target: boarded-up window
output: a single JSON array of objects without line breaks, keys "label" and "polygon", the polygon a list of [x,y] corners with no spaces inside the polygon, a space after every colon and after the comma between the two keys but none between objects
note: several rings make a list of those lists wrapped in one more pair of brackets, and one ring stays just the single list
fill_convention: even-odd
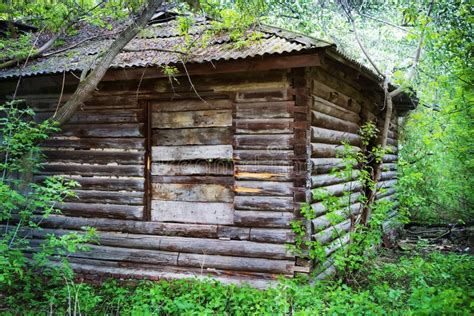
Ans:
[{"label": "boarded-up window", "polygon": [[152,111],[152,148],[151,152],[152,160],[152,190],[151,217],[152,221],[211,224],[232,224],[234,219],[233,204],[233,168],[232,159],[233,155],[232,142],[232,101],[224,99],[211,100],[187,99],[170,102],[155,102],[151,103]]}]

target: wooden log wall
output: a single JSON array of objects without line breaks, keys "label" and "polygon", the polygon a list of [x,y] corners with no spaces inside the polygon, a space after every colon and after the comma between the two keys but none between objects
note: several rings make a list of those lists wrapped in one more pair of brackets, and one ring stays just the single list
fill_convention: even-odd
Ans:
[{"label": "wooden log wall", "polygon": [[[100,85],[93,98],[65,127],[63,132],[44,143],[48,159],[37,179],[42,180],[45,176],[59,174],[75,179],[83,185],[77,191],[79,199],[68,201],[63,208],[63,215],[52,216],[43,222],[44,233],[64,234],[88,226],[96,227],[99,233],[99,244],[92,247],[92,251],[70,255],[74,267],[84,273],[105,273],[121,276],[171,277],[176,278],[211,275],[223,281],[247,282],[257,286],[272,282],[280,275],[291,277],[303,268],[297,266],[295,256],[288,251],[286,244],[294,240],[289,224],[295,217],[296,204],[304,194],[306,167],[299,175],[296,161],[306,163],[307,157],[301,149],[307,147],[296,139],[305,137],[307,111],[293,88],[294,80],[289,70],[193,76],[192,81],[199,96],[192,90],[186,75],[171,86],[168,78],[109,82]],[[58,103],[62,79],[49,79],[50,85],[40,85],[41,93],[28,86],[22,96],[39,111],[39,119],[51,115]],[[66,80],[62,101],[67,100],[77,82]],[[37,234],[38,242],[44,237]]]},{"label": "wooden log wall", "polygon": [[[361,211],[361,205],[357,199],[362,193],[362,185],[355,180],[358,173],[356,169],[350,179],[341,179],[331,174],[331,170],[336,170],[343,167],[342,160],[338,154],[342,150],[341,141],[347,141],[353,151],[361,151],[361,140],[358,134],[360,128],[366,121],[371,121],[382,130],[384,113],[381,112],[383,96],[380,92],[368,86],[353,69],[345,67],[329,58],[325,58],[324,63],[319,67],[312,68],[311,75],[311,94],[312,98],[311,111],[311,177],[310,186],[311,190],[322,189],[335,196],[341,196],[340,200],[346,207],[330,212],[325,207],[322,202],[311,197],[311,204],[317,216],[312,222],[312,238],[325,246],[328,263],[315,268],[320,272],[320,277],[325,277],[336,271],[331,263],[331,256],[338,248],[343,247],[349,242],[348,234],[354,220]],[[384,157],[384,168],[379,186],[387,188],[386,192],[378,195],[376,199],[395,199],[395,191],[393,187],[396,177],[397,143],[396,139],[397,129],[397,116],[393,116],[388,144],[393,147],[393,151]],[[344,191],[352,192],[349,197],[342,197]]]},{"label": "wooden log wall", "polygon": [[[89,102],[65,125],[60,133],[50,138],[41,145],[46,158],[35,178],[40,181],[48,176],[57,175],[77,181],[81,187],[74,190],[78,198],[70,198],[60,207],[65,215],[77,217],[108,218],[130,220],[143,220],[145,205],[145,136],[144,111],[140,104],[131,100],[119,102],[112,100],[100,99]],[[57,100],[48,98],[42,99],[37,98],[32,104],[36,111],[38,120],[43,120],[52,116],[57,106]]]},{"label": "wooden log wall", "polygon": [[[387,200],[394,203],[394,211],[390,212],[388,217],[384,225],[384,231],[388,234],[397,227],[396,218],[397,214],[396,209],[398,205],[396,191],[395,187],[397,180],[398,145],[398,119],[397,113],[394,113],[390,122],[387,144],[387,148],[389,151],[383,158],[382,171],[380,175],[378,187],[379,192],[376,196],[376,200]],[[380,124],[379,129],[383,128],[383,124]]]},{"label": "wooden log wall", "polygon": [[[297,272],[310,272],[313,263],[289,252],[287,246],[294,238],[290,226],[291,221],[298,218],[301,202],[310,202],[319,216],[308,225],[311,237],[325,245],[328,258],[348,240],[346,233],[351,228],[351,218],[361,211],[357,200],[362,186],[355,181],[357,171],[349,182],[330,175],[331,169],[342,167],[342,160],[336,156],[343,140],[347,140],[354,150],[360,150],[361,142],[357,133],[363,122],[383,117],[379,112],[380,96],[373,90],[366,90],[365,84],[351,69],[341,68],[340,63],[327,59],[320,67],[267,71],[192,75],[192,86],[186,76],[178,77],[179,83],[163,78],[112,80],[100,84],[94,96],[71,120],[60,134],[43,143],[47,159],[41,172],[35,176],[38,181],[49,175],[64,175],[79,181],[78,199],[68,201],[63,207],[63,215],[52,216],[43,222],[44,231],[36,235],[38,242],[48,233],[80,232],[83,226],[97,227],[100,243],[89,252],[74,254],[71,259],[76,270],[93,275],[97,273],[120,277],[175,278],[210,275],[225,282],[247,282],[259,287],[274,281],[278,275],[293,277]],[[68,77],[62,89],[63,76],[25,79],[19,94],[39,111],[38,118],[46,118],[56,110],[60,93],[62,102],[68,99],[77,84],[77,79]],[[341,219],[334,223],[321,201],[311,199],[310,189],[322,188],[339,197],[346,189],[354,192],[345,202],[351,207],[334,212]],[[393,187],[396,180],[396,150],[384,157],[386,170],[382,174],[382,184],[389,189],[376,198],[395,199]],[[393,119],[388,143],[396,147],[397,124]],[[320,276],[328,274],[332,269],[329,262]],[[335,229],[341,236],[341,240],[335,240]]]}]

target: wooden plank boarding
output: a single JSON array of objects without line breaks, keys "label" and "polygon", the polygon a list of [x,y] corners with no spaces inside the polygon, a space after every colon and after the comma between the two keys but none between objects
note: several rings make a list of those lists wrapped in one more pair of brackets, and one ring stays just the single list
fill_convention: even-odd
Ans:
[{"label": "wooden plank boarding", "polygon": [[233,176],[233,169],[232,162],[230,162],[219,160],[214,161],[200,160],[192,160],[190,161],[182,161],[178,163],[170,162],[152,162],[152,170],[151,174],[158,176],[191,176],[212,175]]},{"label": "wooden plank boarding", "polygon": [[232,203],[202,202],[162,201],[164,200],[152,200],[151,221],[184,223],[207,224],[233,224],[234,218]]},{"label": "wooden plank boarding", "polygon": [[161,183],[152,183],[152,194],[154,199],[165,200],[183,201],[214,202],[233,202],[233,196],[231,188],[227,185],[211,184],[183,184]]},{"label": "wooden plank boarding", "polygon": [[177,161],[184,160],[207,159],[232,159],[232,154],[233,150],[232,145],[212,145],[206,146],[152,146],[152,153],[153,161]]},{"label": "wooden plank boarding", "polygon": [[208,127],[224,127],[232,125],[232,114],[230,110],[209,110],[205,111],[175,112],[161,112],[152,114],[153,118],[152,128],[158,128],[162,129],[169,128],[185,128]]},{"label": "wooden plank boarding", "polygon": [[220,145],[231,144],[232,140],[232,134],[229,127],[213,127],[209,128],[191,128],[169,129],[153,129],[153,138],[152,142],[154,146],[165,146],[188,145]]}]

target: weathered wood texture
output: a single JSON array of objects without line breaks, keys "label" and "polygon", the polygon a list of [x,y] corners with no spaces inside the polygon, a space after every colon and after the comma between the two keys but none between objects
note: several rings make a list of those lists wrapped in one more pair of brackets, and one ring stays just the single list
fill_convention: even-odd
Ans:
[{"label": "weathered wood texture", "polygon": [[[292,94],[288,92],[290,85],[285,71],[272,71],[264,73],[237,74],[232,77],[226,75],[206,78],[200,84],[210,82],[201,99],[195,95],[179,96],[171,101],[158,99],[150,102],[152,114],[151,124],[152,146],[151,186],[152,192],[151,222],[162,225],[187,225],[205,227],[216,227],[216,231],[206,236],[210,244],[204,249],[200,248],[198,237],[194,231],[179,235],[189,237],[190,249],[179,255],[177,266],[196,268],[223,269],[232,275],[236,271],[275,273],[293,275],[294,261],[267,254],[255,253],[256,248],[265,243],[285,247],[285,243],[294,240],[289,225],[294,216],[293,154],[294,144],[294,118],[295,106]],[[216,253],[215,241],[243,248],[234,253]]]},{"label": "weathered wood texture", "polygon": [[[151,119],[152,137],[152,175],[156,175],[152,180],[152,187],[151,220],[161,222],[216,224],[233,224],[233,194],[232,181],[233,169],[231,160],[233,155],[232,138],[232,114],[233,102],[226,95],[216,94],[213,99],[207,98],[202,100],[197,97],[190,99],[181,99],[174,101],[155,101],[151,102],[152,115]],[[207,177],[207,181],[200,181],[203,177]],[[225,183],[221,182],[226,179]]]},{"label": "weathered wood texture", "polygon": [[[40,181],[46,176],[61,175],[68,179],[77,181],[80,185],[76,192],[77,197],[69,198],[61,207],[64,214],[73,217],[83,217],[134,220],[140,220],[144,219],[145,201],[145,176],[146,170],[145,163],[145,127],[144,106],[140,103],[122,104],[112,99],[97,101],[93,99],[72,117],[60,132],[45,141],[42,145],[46,158],[35,178]],[[57,101],[41,103],[37,99],[31,103],[37,111],[36,120],[43,120],[51,116]]]},{"label": "weathered wood texture", "polygon": [[[329,174],[331,169],[343,166],[338,154],[342,140],[347,141],[354,150],[360,150],[361,142],[357,132],[363,122],[382,117],[374,103],[380,104],[380,98],[366,88],[363,82],[343,69],[328,69],[329,61],[316,68],[252,71],[235,68],[235,73],[197,74],[191,76],[192,87],[186,75],[177,77],[179,83],[171,85],[168,78],[149,76],[135,70],[126,70],[115,80],[113,74],[100,84],[94,95],[64,128],[62,132],[43,143],[47,158],[40,173],[34,176],[39,181],[50,175],[63,175],[80,183],[76,199],[68,199],[62,207],[64,214],[51,217],[42,224],[47,229],[35,237],[41,240],[47,232],[62,234],[71,231],[81,231],[82,226],[93,226],[99,230],[100,245],[94,245],[91,252],[74,255],[71,259],[75,268],[84,271],[99,271],[110,275],[158,278],[163,277],[182,277],[209,274],[225,282],[229,280],[252,282],[258,286],[275,279],[277,275],[293,276],[295,272],[309,270],[311,263],[288,252],[285,244],[294,240],[290,225],[292,220],[300,219],[299,210],[302,202],[312,203],[319,217],[309,223],[313,237],[328,245],[327,256],[333,254],[341,243],[333,237],[339,232],[344,242],[348,242],[349,217],[360,213],[360,205],[356,199],[361,189],[355,178],[339,179]],[[56,111],[62,83],[62,75],[48,78],[31,78],[31,84],[21,89],[18,97],[27,99],[38,111],[38,119],[44,119]],[[347,201],[349,208],[336,211],[340,218],[335,224],[321,203],[308,194],[310,188],[325,188],[339,197],[348,186],[354,194]],[[386,170],[380,176],[388,190],[377,195],[378,199],[394,199],[395,193],[391,187],[396,179],[396,150],[384,157]],[[67,102],[78,81],[68,77],[60,102]],[[393,121],[388,144],[397,146],[396,121]]]},{"label": "weathered wood texture", "polygon": [[[358,152],[362,149],[361,139],[358,133],[361,126],[371,120],[380,130],[383,125],[383,114],[380,109],[381,95],[372,91],[364,91],[366,87],[352,71],[339,66],[329,59],[320,67],[311,68],[311,96],[312,100],[311,109],[311,177],[309,183],[310,188],[339,198],[340,206],[333,210],[328,210],[321,201],[321,195],[311,194],[312,207],[317,216],[312,222],[312,238],[325,245],[327,257],[332,254],[342,245],[349,241],[347,233],[351,228],[351,224],[362,211],[362,206],[357,199],[361,196],[362,185],[355,180],[358,173],[356,169],[350,177],[343,178],[333,175],[331,171],[343,168],[342,150],[344,141],[349,145],[348,149]],[[397,144],[396,138],[397,122],[395,115],[392,121],[388,144],[394,147],[392,151],[384,157],[384,170],[381,175],[379,187],[382,188],[376,199],[392,199],[395,195],[394,185],[396,176]],[[322,274],[330,274],[331,265],[318,267]],[[343,192],[350,192],[350,196],[343,196]]]},{"label": "weathered wood texture", "polygon": [[[183,274],[210,273],[225,280],[230,279],[258,282],[275,279],[277,275],[292,276],[295,270],[294,256],[287,251],[286,243],[294,240],[289,224],[295,217],[295,178],[300,173],[294,168],[296,130],[306,128],[294,117],[304,109],[297,107],[288,74],[286,70],[198,76],[191,78],[200,96],[193,92],[186,77],[179,77],[180,84],[171,87],[167,78],[120,81],[102,83],[93,98],[74,116],[61,133],[43,143],[47,158],[40,173],[35,175],[38,182],[51,175],[63,175],[80,183],[76,199],[69,199],[62,205],[63,215],[56,215],[43,222],[46,231],[61,234],[71,231],[80,231],[85,226],[97,227],[101,245],[92,245],[92,251],[73,255],[71,259],[76,268],[100,269],[112,273],[124,269],[132,275],[145,266],[152,275],[167,275],[178,277]],[[37,92],[28,89],[31,103],[38,111],[38,120],[49,117],[55,110],[62,80],[53,80],[56,85],[38,84],[44,90]],[[68,99],[73,88],[67,82],[62,99],[63,103]]]}]

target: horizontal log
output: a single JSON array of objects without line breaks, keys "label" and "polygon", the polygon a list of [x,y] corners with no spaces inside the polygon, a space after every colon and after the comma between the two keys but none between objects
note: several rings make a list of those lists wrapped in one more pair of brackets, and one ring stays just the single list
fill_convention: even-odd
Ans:
[{"label": "horizontal log", "polygon": [[[109,232],[98,232],[98,240],[101,245],[113,247],[120,247],[136,249],[143,249],[173,252],[193,253],[214,255],[244,256],[248,257],[278,259],[290,259],[294,257],[287,249],[286,245],[267,243],[260,243],[248,241],[226,240],[213,239],[163,236],[159,236],[135,234],[128,234]],[[49,234],[54,234],[58,236],[62,236],[71,232],[68,230],[60,230],[45,229],[32,231],[33,238],[42,238]]]},{"label": "horizontal log", "polygon": [[274,211],[285,211],[292,212],[294,209],[293,201],[293,197],[290,198],[286,197],[260,196],[234,196],[234,203],[235,209],[242,210],[251,210]]},{"label": "horizontal log", "polygon": [[397,146],[393,146],[389,144],[388,143],[386,147],[386,151],[388,154],[392,154],[397,155],[398,153],[398,148]]},{"label": "horizontal log", "polygon": [[238,134],[287,134],[293,132],[293,119],[287,118],[289,119],[235,119],[235,133]]},{"label": "horizontal log", "polygon": [[152,128],[168,129],[185,128],[208,127],[221,127],[232,126],[232,110],[208,110],[206,111],[173,112],[166,112],[152,113]]},{"label": "horizontal log", "polygon": [[221,128],[197,128],[175,129],[166,130],[158,129],[153,130],[152,142],[153,146],[199,145],[219,145],[232,144],[232,136],[231,129],[227,127]]},{"label": "horizontal log", "polygon": [[320,216],[312,220],[313,230],[317,232],[322,230],[332,225],[335,225],[349,218],[354,215],[360,214],[362,210],[362,205],[359,203],[355,203],[343,209],[337,210]]},{"label": "horizontal log", "polygon": [[234,187],[234,192],[239,195],[262,195],[289,196],[293,196],[293,182],[285,182],[263,181],[248,181],[236,180]]},{"label": "horizontal log", "polygon": [[[345,152],[346,148],[342,145],[329,144],[317,143],[311,143],[311,157],[316,158],[333,158],[342,157]],[[348,149],[351,153],[360,151],[360,148],[354,146],[350,146]]]},{"label": "horizontal log", "polygon": [[397,177],[397,171],[386,171],[381,173],[379,180],[383,181],[392,179]]},{"label": "horizontal log", "polygon": [[232,203],[200,202],[165,201],[159,200],[152,200],[151,207],[151,217],[152,221],[185,223],[206,224],[233,224],[233,210]]},{"label": "horizontal log", "polygon": [[[318,82],[324,83],[329,87],[346,95],[360,102],[361,101],[367,99],[362,94],[359,89],[353,87],[337,76],[334,72],[335,69],[331,69],[329,72],[320,67],[316,67],[318,68],[313,68],[313,71],[311,73],[311,77]],[[351,103],[351,110],[357,113],[360,111],[361,107],[358,102],[354,102],[356,103]],[[347,74],[345,76],[347,79]]]},{"label": "horizontal log", "polygon": [[183,253],[179,255],[178,264],[180,266],[186,266],[204,268],[210,268],[225,269],[243,271],[254,271],[274,273],[292,274],[294,270],[294,262],[286,260],[276,260],[256,258],[224,256],[217,256],[198,254],[189,254]]},{"label": "horizontal log", "polygon": [[288,92],[289,84],[287,78],[282,78],[283,80],[279,82],[274,82],[270,83],[267,87],[261,87],[259,90],[258,87],[254,85],[247,87],[250,89],[247,91],[242,91],[244,90],[237,91],[235,99],[237,103],[250,102],[267,102],[284,101],[288,101],[292,99],[292,95]]},{"label": "horizontal log", "polygon": [[374,123],[379,130],[383,129],[383,125],[380,124],[380,122],[378,122],[378,117],[380,117],[380,111],[375,109],[372,107],[368,106],[364,106],[364,107],[361,111],[361,118],[362,116],[364,122],[369,122]]},{"label": "horizontal log", "polygon": [[[348,182],[337,184],[332,185],[320,188],[317,190],[321,190],[325,192],[330,196],[339,196],[346,192],[357,192],[361,190],[362,188],[362,184],[358,181],[350,181],[352,182]],[[313,197],[312,201],[317,201],[321,199],[314,199]]]},{"label": "horizontal log", "polygon": [[74,190],[76,197],[66,199],[68,202],[91,203],[117,204],[134,205],[144,205],[144,192],[132,192],[110,191],[81,190]]},{"label": "horizontal log", "polygon": [[138,165],[105,165],[83,164],[79,164],[69,163],[65,164],[57,163],[48,163],[40,165],[40,173],[47,175],[71,175],[94,176],[144,176],[144,166]]},{"label": "horizontal log", "polygon": [[256,228],[254,227],[250,229],[250,240],[253,241],[260,242],[283,243],[293,242],[295,237],[293,231],[289,229],[284,229],[262,228]]},{"label": "horizontal log", "polygon": [[227,184],[232,185],[234,181],[233,177],[227,176],[152,176],[152,183],[187,183],[191,184],[195,183],[210,184]]},{"label": "horizontal log", "polygon": [[331,226],[324,230],[315,234],[312,236],[314,240],[318,241],[322,245],[326,244],[343,235],[347,232],[348,232],[351,226],[351,221],[350,219],[339,223],[339,224],[332,226]]},{"label": "horizontal log", "polygon": [[41,227],[79,230],[87,226],[96,228],[99,231],[106,231],[127,233],[156,235],[197,237],[208,238],[218,238],[217,225],[188,224],[150,222],[139,220],[135,221],[129,219],[125,220],[121,219],[98,218],[73,217],[57,215],[52,215],[45,219],[41,219]]},{"label": "horizontal log", "polygon": [[99,260],[116,261],[123,262],[156,264],[161,265],[178,265],[178,253],[150,250],[127,248],[102,246],[92,245],[88,245],[89,249],[83,252],[74,252],[69,255],[70,257],[94,259]]},{"label": "horizontal log", "polygon": [[271,102],[260,102],[238,103],[235,104],[236,110],[236,118],[253,119],[257,118],[261,119],[282,118],[287,118],[292,117],[291,109],[294,105],[294,102],[290,101],[275,101]]},{"label": "horizontal log", "polygon": [[232,109],[232,101],[228,99],[216,99],[204,98],[203,100],[195,98],[193,99],[187,99],[168,101],[151,101],[150,105],[153,112],[170,112],[187,111],[210,110],[217,110]]},{"label": "horizontal log", "polygon": [[392,145],[390,146],[398,147],[398,140],[396,139],[388,138],[387,136],[387,144]]},{"label": "horizontal log", "polygon": [[313,100],[312,109],[319,112],[347,121],[352,122],[356,124],[360,122],[360,118],[358,114],[347,109],[343,107],[337,105],[317,96],[313,96]]},{"label": "horizontal log", "polygon": [[110,218],[133,219],[142,219],[143,215],[143,206],[135,205],[119,205],[96,203],[81,203],[65,202],[67,203],[62,203],[59,207],[64,214],[72,216],[81,217],[103,217]]},{"label": "horizontal log", "polygon": [[361,142],[360,136],[356,134],[345,132],[337,131],[329,129],[312,126],[311,129],[311,141],[317,143],[327,143],[340,145],[344,141],[349,143],[351,145],[356,146],[360,146]]},{"label": "horizontal log", "polygon": [[285,181],[292,180],[293,176],[293,166],[257,165],[235,165],[235,178],[242,180],[257,180],[280,181]]},{"label": "horizontal log", "polygon": [[[131,191],[144,191],[144,178],[115,178],[93,177],[87,177],[83,178],[79,177],[64,177],[65,180],[70,180],[78,182],[80,184],[80,188],[84,190],[99,190],[112,191],[116,190]],[[44,180],[47,176],[35,176],[34,181],[40,182]]]},{"label": "horizontal log", "polygon": [[[349,196],[345,196],[339,197],[338,201],[339,205],[343,206],[344,205],[350,205],[356,203],[361,195],[360,191],[355,193],[353,193]],[[327,212],[328,210],[324,202],[318,202],[316,203],[311,204],[312,209],[313,209],[315,216],[319,216]]]},{"label": "horizontal log", "polygon": [[336,274],[337,274],[337,270],[334,264],[333,264],[323,268],[315,277],[316,280],[329,280],[333,279]]},{"label": "horizontal log", "polygon": [[118,137],[122,138],[131,137],[143,137],[143,124],[130,123],[125,123],[121,124],[67,124],[63,126],[61,131],[60,131],[59,135],[64,136],[72,136],[84,138],[85,137],[101,138],[106,137]]},{"label": "horizontal log", "polygon": [[394,188],[392,186],[391,188],[385,189],[381,191],[377,192],[376,197],[379,198],[380,198],[393,195],[398,191]]},{"label": "horizontal log", "polygon": [[[193,76],[191,83],[187,76],[188,73],[182,69],[181,76],[175,76],[176,80],[180,83],[176,85],[171,85],[168,79],[146,79],[144,84],[141,85],[141,89],[145,88],[152,92],[169,93],[173,92],[178,95],[181,91],[186,92],[193,91],[193,87],[197,91],[212,91],[214,96],[219,92],[226,93],[244,91],[248,90],[260,92],[262,90],[274,90],[288,87],[287,79],[284,72],[280,71],[263,72],[259,73],[253,72],[242,72],[242,68],[232,75],[228,74],[217,74],[213,70],[212,75]],[[136,85],[131,85],[130,89],[134,92]]]},{"label": "horizontal log", "polygon": [[288,149],[292,148],[293,139],[293,135],[289,134],[273,135],[264,135],[259,134],[255,135],[234,135],[234,147],[237,149],[265,149],[273,151]]},{"label": "horizontal log", "polygon": [[228,226],[219,225],[218,228],[218,237],[219,239],[236,240],[249,240],[250,234],[250,228],[246,227],[242,227]]},{"label": "horizontal log", "polygon": [[391,154],[387,154],[383,156],[383,162],[396,162],[398,160],[398,156],[396,155]]},{"label": "horizontal log", "polygon": [[339,249],[345,247],[350,241],[350,234],[346,234],[342,236],[337,238],[327,245],[324,249],[326,256],[329,256]]},{"label": "horizontal log", "polygon": [[[336,78],[336,80],[346,84],[361,92],[370,89],[370,93],[366,92],[362,94],[366,98],[371,98],[368,100],[374,100],[377,96],[379,101],[383,100],[383,93],[380,88],[378,77],[366,72],[361,72],[360,66],[355,64],[349,64],[346,59],[334,51],[326,51],[326,56],[324,65],[319,66]],[[326,79],[328,85],[335,87],[329,79]]]},{"label": "horizontal log", "polygon": [[376,200],[377,202],[386,201],[391,202],[395,202],[394,209],[399,204],[397,203],[396,202],[397,198],[397,194],[396,193],[392,193],[388,195],[378,196],[377,195]]},{"label": "horizontal log", "polygon": [[389,130],[388,133],[388,137],[392,139],[396,139],[394,140],[398,139],[398,133],[396,129],[391,129],[393,130]]},{"label": "horizontal log", "polygon": [[353,109],[355,113],[360,109],[360,105],[358,105],[356,100],[351,98],[351,97],[346,95],[341,92],[334,89],[316,80],[313,80],[313,94],[314,94],[328,101],[347,109]]},{"label": "horizontal log", "polygon": [[[275,277],[275,274],[270,274],[255,272],[250,272],[240,273],[235,271],[211,269],[204,270],[190,267],[184,267],[164,266],[160,269],[157,265],[133,264],[135,265],[127,267],[121,266],[110,266],[115,263],[108,261],[104,261],[76,258],[71,258],[71,266],[76,273],[80,275],[94,275],[98,274],[119,279],[125,276],[129,279],[174,280],[179,279],[192,279],[207,280],[210,275],[217,281],[223,284],[248,285],[260,289],[265,289],[272,286],[276,286],[277,282],[270,277]],[[173,271],[180,267],[182,271]],[[175,269],[170,269],[172,267]]]},{"label": "horizontal log", "polygon": [[152,193],[153,199],[161,200],[182,201],[214,202],[233,202],[233,193],[231,187],[227,185],[215,184],[184,184],[162,183],[152,183]]},{"label": "horizontal log", "polygon": [[156,162],[152,163],[152,175],[174,176],[199,175],[233,175],[233,168],[232,163],[220,160],[211,162],[204,160],[198,161],[182,161],[178,163],[160,163]]},{"label": "horizontal log", "polygon": [[342,158],[312,158],[311,161],[311,165],[312,173],[315,174],[325,174],[330,172],[331,170],[336,169],[342,169],[344,166],[344,162]]},{"label": "horizontal log", "polygon": [[232,145],[211,145],[207,146],[152,146],[152,153],[153,161],[177,161],[182,160],[205,159],[232,159]]},{"label": "horizontal log", "polygon": [[394,180],[379,181],[377,184],[377,188],[390,188],[394,186],[396,184],[397,180],[396,179]]},{"label": "horizontal log", "polygon": [[239,149],[241,150],[236,149],[233,153],[233,157],[234,161],[247,161],[251,163],[261,161],[275,161],[275,165],[279,161],[288,161],[287,163],[291,162],[294,157],[294,152],[291,150],[287,150],[276,148],[270,148],[272,149],[265,150],[245,149],[247,150]]},{"label": "horizontal log", "polygon": [[235,225],[243,226],[248,227],[259,227],[263,228],[263,227],[286,228],[290,227],[290,222],[295,219],[294,214],[289,212],[255,211],[240,211],[236,210],[234,213],[234,221]]},{"label": "horizontal log", "polygon": [[144,151],[109,151],[87,150],[44,150],[43,153],[46,157],[47,161],[64,162],[89,163],[105,164],[109,163],[128,164],[136,165],[144,162]]},{"label": "horizontal log", "polygon": [[397,170],[397,163],[383,163],[382,168],[382,170],[386,171],[393,170]]},{"label": "horizontal log", "polygon": [[[122,123],[137,123],[142,122],[144,118],[142,109],[109,109],[105,110],[89,109],[85,108],[84,110],[80,110],[75,113],[67,123],[68,124],[100,124],[115,123],[113,124]],[[35,115],[35,119],[42,121],[53,116],[55,112],[42,112]]]},{"label": "horizontal log", "polygon": [[348,132],[353,134],[357,134],[360,128],[358,124],[340,119],[326,114],[315,111],[311,111],[312,120],[311,125],[328,129],[339,130],[337,131]]},{"label": "horizontal log", "polygon": [[258,228],[227,226],[218,226],[218,233],[219,239],[248,240],[259,242],[286,244],[286,243],[294,241],[294,234],[291,229],[269,228]]},{"label": "horizontal log", "polygon": [[353,180],[358,176],[359,172],[357,169],[352,172],[352,176],[348,179],[329,174],[323,174],[319,175],[311,176],[311,188],[314,188],[326,186],[337,184]]},{"label": "horizontal log", "polygon": [[47,147],[56,148],[58,147],[80,149],[99,148],[129,149],[141,149],[145,148],[145,143],[144,138],[57,138],[51,137],[41,143],[41,147]]},{"label": "horizontal log", "polygon": [[[302,67],[313,67],[321,64],[319,56],[312,53],[310,54],[303,54],[291,56],[284,56],[278,55],[261,58],[261,56],[236,60],[222,60],[211,63],[198,63],[187,65],[188,71],[181,70],[180,74],[187,77],[187,73],[194,76],[201,74],[207,75],[221,73],[231,73],[236,79],[243,80],[242,75],[235,76],[236,72],[242,74],[246,73],[253,76],[260,75],[268,75],[275,70],[282,71],[282,69],[286,69]],[[106,74],[103,81],[110,81],[114,82],[118,80],[148,78],[169,78],[158,68],[148,68],[144,75],[143,69],[120,69],[112,70]],[[270,77],[274,78],[274,74]],[[222,77],[218,77],[222,81]],[[60,78],[56,79],[60,82]]]}]

